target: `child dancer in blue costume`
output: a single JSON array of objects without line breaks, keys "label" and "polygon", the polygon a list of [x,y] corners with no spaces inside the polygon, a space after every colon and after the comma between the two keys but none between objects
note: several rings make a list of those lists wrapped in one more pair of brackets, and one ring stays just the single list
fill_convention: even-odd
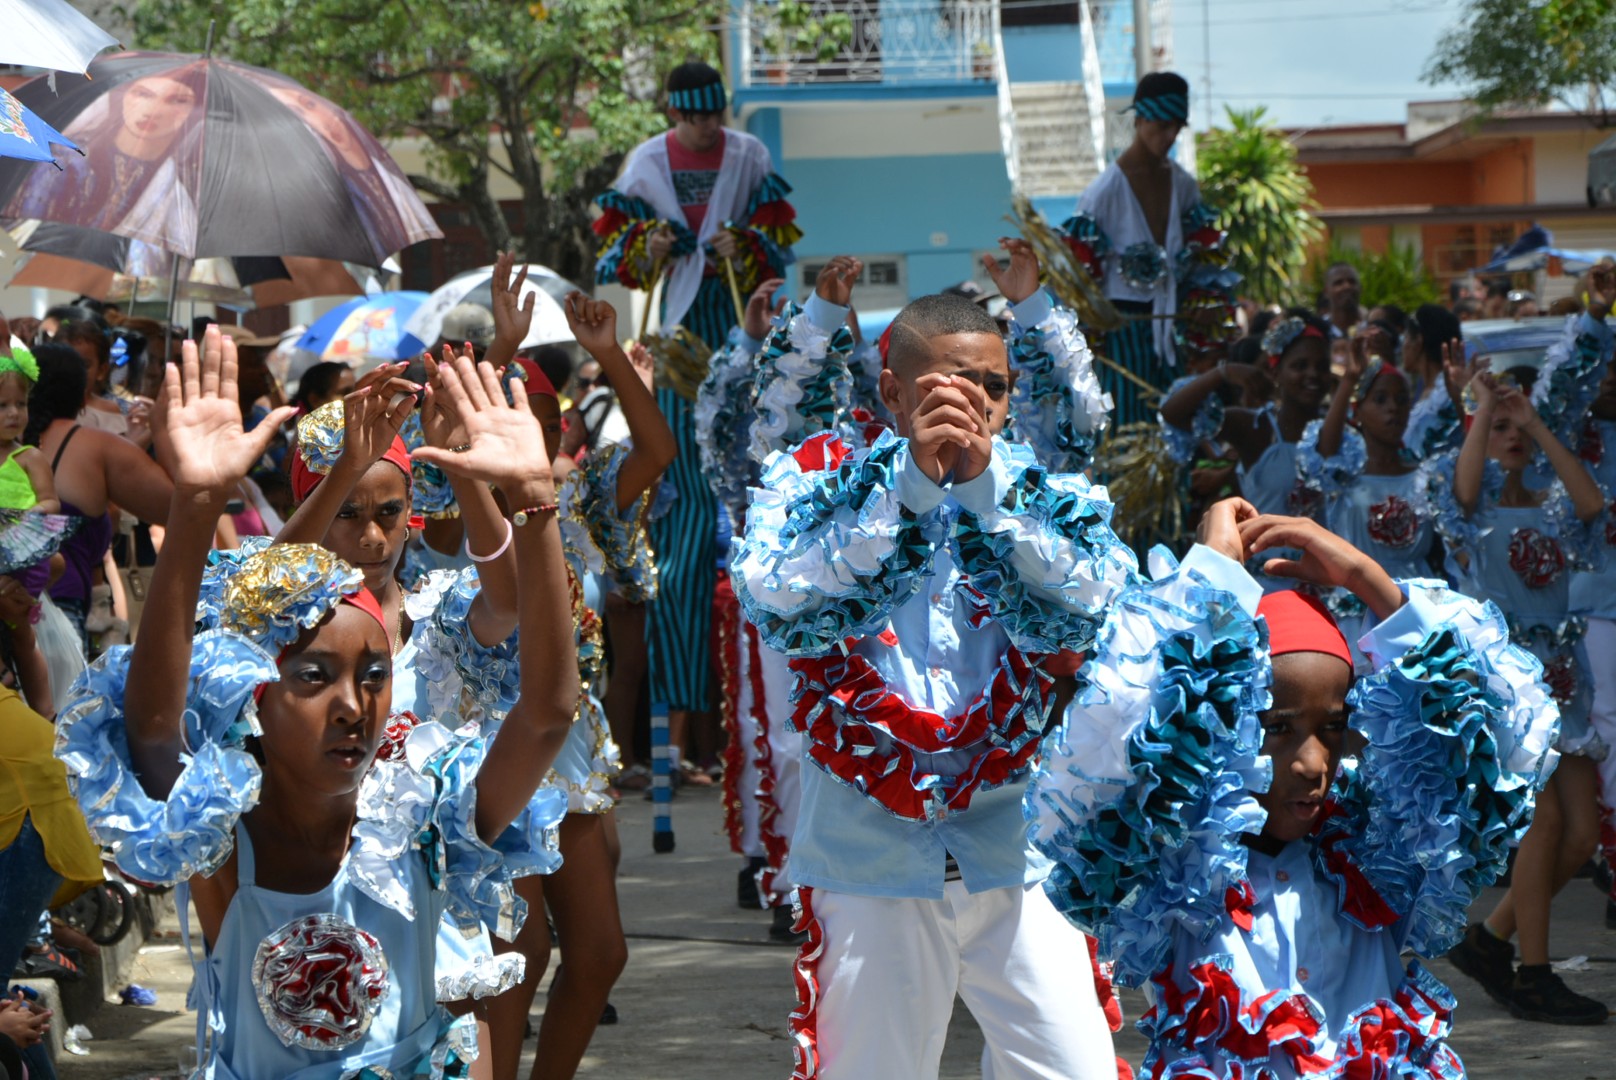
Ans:
[{"label": "child dancer in blue costume", "polygon": [[[1098,1078],[1118,1071],[1083,938],[1059,919],[1039,886],[1048,864],[1027,847],[1019,800],[1046,716],[1045,655],[1086,647],[1104,609],[1133,576],[1133,560],[1108,527],[1109,502],[1080,475],[1047,473],[1027,446],[1002,439],[1014,395],[1005,343],[994,320],[966,298],[944,295],[915,300],[895,319],[879,384],[899,429],[856,451],[831,429],[834,396],[804,395],[797,410],[823,429],[794,450],[770,456],[731,569],[738,599],[766,646],[793,658],[795,725],[807,735],[802,801],[790,855],[790,876],[800,889],[799,1007],[792,1018],[798,1077],[935,1079],[954,995],[962,995],[986,1034],[985,1077]],[[1016,303],[1017,349],[1031,354],[1047,377],[1067,382],[1062,421],[1034,432],[1057,431],[1072,452],[1105,421],[1084,406],[1103,401],[1072,313],[1049,308],[1030,249],[1015,241],[1000,290]],[[766,402],[771,372],[826,353],[847,312],[822,294],[800,315],[789,307],[758,381],[757,398]]]},{"label": "child dancer in blue costume", "polygon": [[[1412,459],[1402,446],[1412,399],[1408,380],[1400,369],[1369,357],[1367,336],[1357,336],[1325,419],[1308,424],[1296,453],[1300,481],[1323,496],[1322,523],[1370,557],[1389,575],[1399,580],[1430,576],[1435,572],[1431,560],[1436,545],[1435,508],[1429,492],[1434,481],[1430,463]],[[1367,659],[1356,647],[1371,619],[1361,600],[1348,589],[1333,589],[1323,597],[1353,651],[1359,672],[1367,673]]]},{"label": "child dancer in blue costume", "polygon": [[[1551,351],[1531,390],[1543,413],[1509,380],[1483,371],[1470,380],[1468,394],[1477,403],[1461,450],[1442,464],[1452,483],[1439,486],[1443,512],[1439,518],[1455,582],[1470,595],[1489,598],[1504,611],[1513,639],[1540,659],[1562,717],[1561,763],[1539,803],[1539,811],[1516,856],[1510,889],[1483,922],[1473,925],[1449,959],[1515,1015],[1536,1022],[1602,1024],[1609,1014],[1606,1005],[1572,991],[1548,965],[1548,935],[1552,900],[1594,853],[1598,845],[1597,760],[1608,751],[1589,722],[1593,690],[1581,619],[1571,616],[1570,571],[1597,558],[1603,545],[1605,499],[1592,477],[1556,433],[1585,413],[1616,340],[1603,318],[1616,294],[1616,281],[1606,280],[1604,293],[1593,293],[1589,313],[1568,323],[1567,340]],[[1554,481],[1539,491],[1527,482],[1547,461]],[[1509,941],[1518,931],[1521,964],[1513,969]]]},{"label": "child dancer in blue costume", "polygon": [[[1459,935],[1467,906],[1503,869],[1508,845],[1527,827],[1535,792],[1553,765],[1556,716],[1533,656],[1511,644],[1500,612],[1430,581],[1394,583],[1371,559],[1309,520],[1259,515],[1243,499],[1214,504],[1201,524],[1200,542],[1179,565],[1161,548],[1152,557],[1153,581],[1136,584],[1112,606],[1084,674],[1087,684],[1049,737],[1025,804],[1034,845],[1057,864],[1045,887],[1070,920],[1095,933],[1121,984],[1150,984],[1155,1006],[1138,1024],[1152,1041],[1142,1075],[1219,1080],[1361,1077],[1457,1080],[1464,1069],[1445,1041],[1454,997],[1416,960],[1405,971],[1399,953],[1439,954]],[[1380,622],[1361,644],[1377,671],[1354,682],[1347,644],[1320,602],[1297,591],[1263,594],[1241,562],[1277,549],[1300,551],[1268,567],[1322,587],[1350,587]],[[1347,757],[1348,729],[1361,737],[1363,749]]]},{"label": "child dancer in blue costume", "polygon": [[[1262,337],[1262,350],[1278,399],[1258,410],[1225,406],[1216,391],[1226,383],[1243,379],[1250,370],[1239,364],[1223,364],[1183,384],[1161,404],[1162,424],[1193,437],[1195,442],[1215,437],[1232,446],[1240,458],[1241,491],[1261,513],[1317,517],[1322,501],[1297,478],[1297,451],[1308,424],[1318,418],[1330,375],[1330,329],[1320,318],[1295,308],[1284,318],[1276,319]],[[1266,589],[1287,589],[1294,583],[1262,577]]]},{"label": "child dancer in blue costume", "polygon": [[[642,522],[649,491],[674,455],[673,437],[650,389],[617,341],[615,312],[610,305],[574,292],[565,299],[565,313],[576,340],[594,357],[615,390],[632,437],[632,445],[606,444],[565,472],[558,497],[571,596],[571,620],[578,653],[581,693],[578,717],[546,783],[567,794],[567,811],[558,832],[564,863],[553,875],[524,878],[517,891],[535,911],[548,908],[566,961],[556,971],[539,1031],[533,1075],[547,1080],[574,1076],[627,958],[616,893],[616,839],[607,787],[615,774],[618,753],[597,697],[605,658],[598,611],[607,582],[642,590],[654,576]],[[533,919],[510,944],[528,961],[522,982],[489,1004],[494,1080],[511,1080],[518,1075],[530,1007],[551,958],[551,929],[541,920]],[[545,435],[545,451],[557,470],[573,463],[561,453],[561,411],[556,391],[537,364],[520,356],[506,370],[510,394],[532,411]],[[525,337],[529,313],[524,313],[519,330]]]},{"label": "child dancer in blue costume", "polygon": [[363,572],[311,545],[278,545],[215,572],[228,580],[199,614],[215,629],[196,635],[193,619],[213,530],[222,508],[289,410],[279,411],[252,435],[242,431],[233,345],[210,328],[200,361],[192,344],[165,378],[158,449],[176,488],[148,607],[151,617],[133,650],[115,649],[92,668],[64,716],[58,745],[92,828],[127,874],[146,881],[188,882],[206,949],[197,980],[202,1077],[308,1079],[465,1076],[470,1050],[450,1039],[453,1020],[436,1004],[433,954],[444,912],[466,927],[518,925],[523,915],[509,880],[544,855],[531,850],[503,856],[489,846],[524,810],[563,741],[576,704],[575,655],[564,620],[567,593],[554,490],[537,425],[526,411],[506,407],[492,371],[460,360],[440,381],[465,435],[463,454],[426,447],[421,456],[474,483],[491,484],[529,515],[514,537],[523,676],[520,700],[492,742],[435,724],[389,726],[393,651],[383,609],[365,586]]}]

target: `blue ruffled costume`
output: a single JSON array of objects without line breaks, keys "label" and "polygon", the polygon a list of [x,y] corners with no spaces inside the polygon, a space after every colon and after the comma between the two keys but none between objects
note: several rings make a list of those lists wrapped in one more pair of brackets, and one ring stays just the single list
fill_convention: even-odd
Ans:
[{"label": "blue ruffled costume", "polygon": [[1365,637],[1363,646],[1377,669],[1349,692],[1350,723],[1366,740],[1360,757],[1343,760],[1315,834],[1267,856],[1241,842],[1266,820],[1255,796],[1270,784],[1259,714],[1270,702],[1266,626],[1254,616],[1261,587],[1221,554],[1196,546],[1179,566],[1162,550],[1153,555],[1154,580],[1130,588],[1111,609],[1064,725],[1052,731],[1024,804],[1034,846],[1057,864],[1045,887],[1072,922],[1093,935],[1123,985],[1150,984],[1154,1007],[1138,1024],[1152,1041],[1143,1072],[1154,1077],[1238,1078],[1366,1075],[1457,1080],[1464,1069],[1446,1043],[1454,997],[1416,960],[1405,968],[1398,954],[1440,955],[1462,934],[1467,906],[1503,869],[1508,849],[1529,826],[1534,797],[1554,765],[1557,716],[1532,656],[1510,643],[1501,613],[1432,582],[1409,582],[1405,607]]},{"label": "blue ruffled costume", "polygon": [[[267,542],[255,541],[240,552],[218,553],[203,576],[187,701],[184,769],[165,799],[147,795],[133,772],[122,711],[131,650],[112,649],[80,678],[58,724],[58,750],[92,831],[126,873],[153,884],[179,884],[218,872],[235,851],[238,886],[218,935],[196,966],[193,1004],[198,1013],[198,1046],[207,1045],[204,1075],[219,1078],[255,1075],[330,1080],[352,1076],[463,1077],[476,1053],[475,1035],[437,1006],[440,925],[469,940],[485,925],[513,935],[526,914],[511,884],[515,875],[552,870],[560,862],[554,848],[501,837],[501,851],[482,842],[475,827],[475,781],[488,746],[475,732],[397,718],[360,787],[352,845],[332,881],[316,894],[281,894],[256,883],[251,845],[241,818],[257,804],[263,773],[245,740],[260,733],[254,692],[279,677],[274,656],[359,584],[359,575],[319,548],[279,548],[274,555],[307,551],[306,562],[276,558],[275,599],[243,617],[231,587],[243,570],[262,570]],[[411,644],[441,678],[466,674],[435,648],[434,637],[471,638],[445,603],[438,618],[420,617]],[[559,820],[565,797],[551,792]]]}]

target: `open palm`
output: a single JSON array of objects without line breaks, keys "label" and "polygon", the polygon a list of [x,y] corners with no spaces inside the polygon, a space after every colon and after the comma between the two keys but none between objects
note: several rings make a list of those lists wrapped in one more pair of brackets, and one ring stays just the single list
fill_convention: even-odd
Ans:
[{"label": "open palm", "polygon": [[471,361],[461,356],[452,363],[439,365],[437,375],[442,394],[448,399],[465,432],[466,448],[461,452],[430,446],[415,451],[416,458],[453,474],[504,488],[548,484],[552,478],[541,427],[523,400],[514,406],[507,401],[494,370],[487,364],[473,365]]},{"label": "open palm", "polygon": [[210,326],[200,351],[192,340],[182,344],[182,364],[167,366],[163,394],[163,453],[176,488],[197,491],[222,491],[234,489],[263,455],[281,424],[291,417],[292,408],[277,409],[251,432],[245,432],[238,399],[236,346],[233,341]]}]

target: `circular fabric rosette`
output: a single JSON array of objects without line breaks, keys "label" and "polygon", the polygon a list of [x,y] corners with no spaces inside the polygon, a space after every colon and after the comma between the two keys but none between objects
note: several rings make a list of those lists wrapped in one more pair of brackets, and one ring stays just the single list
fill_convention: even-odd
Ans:
[{"label": "circular fabric rosette", "polygon": [[376,938],[335,914],[323,913],[296,918],[266,936],[257,949],[251,977],[265,1022],[285,1046],[319,1051],[339,1051],[363,1040],[389,991],[388,962]]},{"label": "circular fabric rosette", "polygon": [[1119,255],[1119,270],[1125,282],[1132,288],[1139,291],[1151,291],[1165,279],[1168,267],[1166,251],[1162,246],[1153,242],[1140,241],[1124,249]]}]

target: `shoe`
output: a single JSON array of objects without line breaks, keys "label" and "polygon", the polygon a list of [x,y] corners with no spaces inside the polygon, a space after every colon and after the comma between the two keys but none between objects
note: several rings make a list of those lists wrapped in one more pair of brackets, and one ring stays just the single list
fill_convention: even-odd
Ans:
[{"label": "shoe", "polygon": [[1458,970],[1476,980],[1494,1001],[1508,1008],[1510,991],[1514,983],[1513,946],[1508,942],[1498,940],[1478,922],[1470,925],[1460,943],[1447,953],[1446,957]]},{"label": "shoe", "polygon": [[49,978],[61,981],[73,982],[83,978],[83,972],[74,961],[54,945],[48,945],[37,951],[25,951],[12,974],[12,978]]},{"label": "shoe", "polygon": [[757,884],[755,863],[762,860],[749,860],[748,865],[738,871],[737,886],[737,903],[740,908],[748,910],[756,910],[763,907]]},{"label": "shoe", "polygon": [[1616,882],[1613,878],[1612,868],[1608,861],[1601,859],[1598,863],[1592,878],[1592,882],[1595,888],[1610,897],[1616,897]]},{"label": "shoe", "polygon": [[1605,912],[1605,925],[1608,930],[1616,930],[1616,900],[1609,900],[1607,904]]},{"label": "shoe", "polygon": [[598,1023],[601,1026],[616,1025],[619,1021],[618,1012],[613,1004],[608,1002],[604,1008]]},{"label": "shoe", "polygon": [[809,938],[807,932],[798,932],[794,930],[795,919],[792,907],[782,906],[773,909],[773,919],[769,932],[769,937],[772,942],[798,946]]},{"label": "shoe", "polygon": [[1608,1018],[1609,1010],[1603,1003],[1574,992],[1546,965],[1522,966],[1518,970],[1505,1004],[1513,1016],[1529,1021],[1568,1025],[1599,1025]]}]

